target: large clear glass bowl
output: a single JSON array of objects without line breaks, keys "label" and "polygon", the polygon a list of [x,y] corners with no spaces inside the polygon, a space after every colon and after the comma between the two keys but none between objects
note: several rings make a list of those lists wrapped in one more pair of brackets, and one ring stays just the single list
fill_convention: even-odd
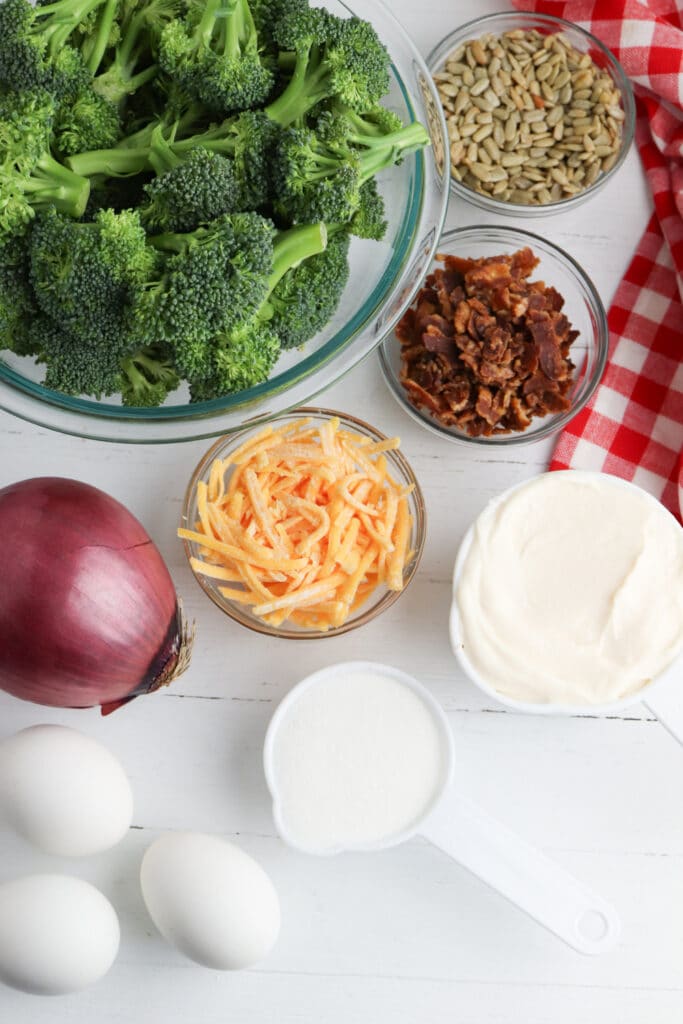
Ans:
[{"label": "large clear glass bowl", "polygon": [[391,86],[384,102],[406,122],[419,121],[429,129],[431,146],[406,158],[401,165],[385,170],[378,180],[385,200],[388,231],[383,242],[353,240],[350,253],[351,276],[336,314],[327,327],[301,349],[283,354],[270,379],[257,387],[220,399],[190,405],[186,387],[169,397],[166,405],[153,409],[125,409],[116,396],[101,401],[67,396],[41,386],[43,369],[31,360],[0,351],[0,408],[42,426],[93,439],[140,443],[173,442],[226,434],[269,419],[307,401],[337,381],[369,353],[393,327],[411,301],[433,257],[444,222],[449,196],[449,171],[445,124],[435,88],[424,62],[408,35],[379,0],[347,3],[331,0],[325,6],[342,17],[353,13],[371,22],[386,46],[392,59]]},{"label": "large clear glass bowl", "polygon": [[540,205],[531,205],[499,201],[496,197],[480,193],[451,177],[450,187],[453,195],[466,200],[488,211],[513,217],[539,217],[572,210],[599,191],[616,174],[626,158],[634,137],[636,114],[633,90],[625,71],[612,53],[599,39],[576,24],[552,15],[521,11],[508,11],[485,16],[468,22],[446,36],[432,51],[426,59],[431,74],[435,74],[443,70],[450,54],[462,44],[489,34],[496,36],[515,30],[535,30],[544,35],[559,33],[578,51],[589,54],[595,64],[609,75],[621,96],[621,104],[625,115],[618,158],[608,171],[599,175],[593,184],[571,197]]}]

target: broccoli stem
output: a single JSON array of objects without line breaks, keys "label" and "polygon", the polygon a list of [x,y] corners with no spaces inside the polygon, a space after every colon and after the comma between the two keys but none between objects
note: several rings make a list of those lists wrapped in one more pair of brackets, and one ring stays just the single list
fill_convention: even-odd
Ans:
[{"label": "broccoli stem", "polygon": [[223,12],[218,12],[221,5],[221,0],[211,0],[206,5],[201,18],[193,34],[193,38],[199,42],[204,48],[209,48],[212,39],[216,21],[220,14],[224,16]]},{"label": "broccoli stem", "polygon": [[[86,18],[89,13],[103,4],[106,0],[57,0],[53,3],[42,7],[36,8],[34,16],[37,31],[48,41],[48,54],[53,57],[64,46],[75,27]],[[45,18],[45,25],[40,24]]]},{"label": "broccoli stem", "polygon": [[365,148],[359,159],[361,184],[365,182],[374,176],[385,167],[396,162],[409,152],[420,148],[429,142],[429,137],[423,126],[419,123],[415,122],[398,131],[381,136],[374,136],[353,133],[347,136],[349,141]]},{"label": "broccoli stem", "polygon": [[231,0],[231,10],[227,18],[227,23],[225,27],[224,54],[233,59],[239,59],[245,46],[256,38],[256,29],[248,0]]},{"label": "broccoli stem", "polygon": [[118,0],[107,0],[105,10],[98,25],[97,35],[87,61],[87,65],[92,75],[96,74],[102,60],[107,47],[111,31],[118,9]]},{"label": "broccoli stem", "polygon": [[327,245],[327,231],[326,226],[322,221],[314,224],[297,226],[287,230],[278,232],[274,245],[273,269],[268,279],[268,293],[272,292],[284,275],[305,260],[324,251]]},{"label": "broccoli stem", "polygon": [[123,177],[135,175],[151,168],[149,145],[138,148],[126,147],[99,150],[78,154],[68,157],[66,162],[68,166],[75,174],[87,179],[99,175],[103,175],[107,177]]},{"label": "broccoli stem", "polygon": [[319,58],[319,48],[313,44],[308,50],[297,53],[293,74],[285,90],[275,101],[264,109],[269,118],[286,128],[299,119],[328,95],[328,68]]},{"label": "broccoli stem", "polygon": [[30,195],[30,199],[32,207],[53,205],[60,212],[75,218],[80,218],[84,213],[90,193],[90,183],[87,179],[76,174],[58,162],[50,155],[46,153],[37,162],[29,179],[22,185],[23,191]]},{"label": "broccoli stem", "polygon": [[[158,68],[155,64],[137,74],[133,74],[138,61],[140,40],[147,23],[148,7],[142,7],[136,14],[132,16],[125,27],[123,36],[116,48],[112,65],[94,80],[93,88],[111,103],[118,104],[127,96],[135,92],[156,76]],[[119,1],[113,0],[115,4]]]}]

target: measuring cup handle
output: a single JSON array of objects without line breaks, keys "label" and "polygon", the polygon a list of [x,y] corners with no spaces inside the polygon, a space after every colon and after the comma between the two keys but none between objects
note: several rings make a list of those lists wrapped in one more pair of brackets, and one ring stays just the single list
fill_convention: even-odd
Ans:
[{"label": "measuring cup handle", "polygon": [[444,796],[421,830],[423,836],[580,953],[592,955],[605,952],[614,946],[620,936],[619,918],[612,906],[539,851],[528,844],[505,826],[491,818],[475,804],[460,796],[452,788]]}]

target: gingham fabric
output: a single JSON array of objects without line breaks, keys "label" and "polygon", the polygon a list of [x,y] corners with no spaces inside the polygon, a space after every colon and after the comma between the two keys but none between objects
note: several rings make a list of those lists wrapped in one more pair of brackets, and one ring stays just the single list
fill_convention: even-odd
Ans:
[{"label": "gingham fabric", "polygon": [[669,509],[680,516],[677,489],[678,474],[683,462],[683,9],[673,0],[566,0],[513,0],[515,6],[565,18],[592,32],[613,51],[633,83],[637,104],[636,141],[653,196],[654,212],[609,310],[610,348],[606,373],[590,405],[572,421],[560,437],[550,469],[578,468],[605,471],[633,481],[662,500]]}]

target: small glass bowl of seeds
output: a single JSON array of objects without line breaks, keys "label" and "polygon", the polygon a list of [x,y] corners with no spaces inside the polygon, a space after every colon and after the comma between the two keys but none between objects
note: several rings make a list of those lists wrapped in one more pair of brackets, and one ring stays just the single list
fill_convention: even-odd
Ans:
[{"label": "small glass bowl of seeds", "polygon": [[452,192],[487,210],[522,216],[536,216],[569,210],[594,194],[614,175],[626,157],[634,136],[635,103],[630,82],[613,54],[594,36],[564,19],[527,12],[506,12],[472,20],[446,37],[431,53],[427,62],[441,98],[449,135]]}]

